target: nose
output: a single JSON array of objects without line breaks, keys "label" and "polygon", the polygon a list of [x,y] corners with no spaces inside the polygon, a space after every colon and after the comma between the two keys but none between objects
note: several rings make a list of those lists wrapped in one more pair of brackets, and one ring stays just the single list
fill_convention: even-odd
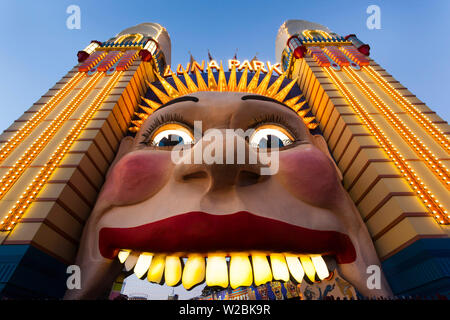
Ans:
[{"label": "nose", "polygon": [[190,148],[186,150],[176,166],[174,173],[175,179],[182,183],[186,183],[203,181],[207,187],[209,191],[214,191],[229,188],[236,186],[248,186],[263,182],[269,177],[265,175],[261,175],[262,164],[255,149],[250,147],[244,137],[228,130],[216,130],[211,135],[205,135]]}]

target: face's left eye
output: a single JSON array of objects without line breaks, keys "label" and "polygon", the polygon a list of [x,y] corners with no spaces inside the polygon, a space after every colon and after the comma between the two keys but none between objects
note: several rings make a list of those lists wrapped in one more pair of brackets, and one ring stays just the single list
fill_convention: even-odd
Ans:
[{"label": "face's left eye", "polygon": [[255,131],[250,138],[250,145],[257,148],[262,149],[266,149],[281,148],[291,144],[294,142],[294,139],[290,133],[285,129],[279,126],[270,124],[271,125],[263,125],[255,129]]},{"label": "face's left eye", "polygon": [[188,145],[193,144],[193,136],[190,130],[183,126],[175,123],[171,123],[162,126],[155,131],[152,136],[149,142],[150,145],[158,147],[172,147],[179,144]]}]

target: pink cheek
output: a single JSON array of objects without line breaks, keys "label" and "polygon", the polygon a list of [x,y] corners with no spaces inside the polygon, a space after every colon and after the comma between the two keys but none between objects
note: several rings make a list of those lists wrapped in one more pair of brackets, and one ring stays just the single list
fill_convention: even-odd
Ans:
[{"label": "pink cheek", "polygon": [[306,148],[299,148],[288,150],[280,153],[280,168],[278,176],[281,182],[291,194],[305,202],[322,207],[328,207],[333,205],[336,198],[340,192],[339,183],[334,166],[325,154],[315,147],[310,147]]},{"label": "pink cheek", "polygon": [[164,186],[168,179],[171,163],[170,152],[158,153],[150,151],[139,151],[124,156],[116,165],[105,183],[104,189],[102,195],[103,199],[114,205],[124,205],[136,203],[144,200],[150,197],[159,191]]}]

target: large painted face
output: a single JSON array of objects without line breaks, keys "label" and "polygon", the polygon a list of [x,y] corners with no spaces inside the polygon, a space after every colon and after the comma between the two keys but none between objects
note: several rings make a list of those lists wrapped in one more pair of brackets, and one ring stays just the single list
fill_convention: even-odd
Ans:
[{"label": "large painted face", "polygon": [[[369,296],[390,295],[389,287],[381,273],[381,288],[369,290],[366,285],[368,276],[366,272],[368,265],[380,265],[369,234],[354,204],[341,185],[339,171],[330,156],[323,136],[312,136],[300,117],[289,108],[273,101],[257,99],[244,93],[228,92],[197,92],[155,111],[144,123],[135,138],[128,137],[123,140],[115,161],[111,167],[94,209],[84,230],[76,262],[82,269],[81,289],[69,290],[65,297],[71,299],[95,298],[110,285],[123,267],[116,257],[120,249],[182,257],[194,254],[206,256],[216,253],[227,255],[238,252],[250,255],[254,252],[265,253],[318,254],[335,260],[340,273],[363,294]],[[172,160],[171,144],[157,137],[159,132],[174,129],[188,141],[194,121],[201,121],[203,132],[215,128],[222,132],[231,129],[270,128],[283,133],[288,139],[279,139],[277,170],[268,175],[261,174],[264,164],[258,160],[254,163],[228,164],[225,158],[236,154],[237,150],[219,139],[206,139],[197,133],[198,138],[177,161]],[[223,163],[187,163],[186,159],[194,159],[195,153],[203,154],[215,144],[216,150],[223,150]],[[246,154],[266,153],[272,149],[254,148],[255,141],[243,138]]]}]

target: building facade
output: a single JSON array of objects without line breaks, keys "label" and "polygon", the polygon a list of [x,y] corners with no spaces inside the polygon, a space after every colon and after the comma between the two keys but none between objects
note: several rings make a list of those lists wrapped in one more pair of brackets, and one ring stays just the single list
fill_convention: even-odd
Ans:
[{"label": "building facade", "polygon": [[[359,211],[368,229],[394,295],[419,295],[448,294],[450,290],[449,188],[450,184],[449,125],[368,56],[370,48],[354,35],[343,37],[321,25],[301,20],[288,20],[280,27],[276,41],[276,56],[278,64],[230,60],[227,65],[242,72],[272,72],[276,79],[282,74],[289,80],[294,79],[304,98],[296,111],[304,118],[311,118],[311,125],[320,130],[343,177],[343,184]],[[137,125],[145,119],[146,98],[151,84],[163,91],[162,77],[170,78],[173,73],[204,73],[205,80],[209,69],[219,86],[222,66],[213,60],[205,63],[192,61],[185,67],[170,67],[171,44],[168,33],[162,26],[152,23],[144,23],[125,30],[105,42],[94,41],[78,54],[79,63],[35,103],[0,136],[0,296],[10,298],[62,298],[66,289],[67,267],[74,263],[83,228],[91,212],[123,137],[135,133]],[[255,87],[262,83],[263,78],[256,79]],[[231,73],[226,74],[229,83]]]}]

